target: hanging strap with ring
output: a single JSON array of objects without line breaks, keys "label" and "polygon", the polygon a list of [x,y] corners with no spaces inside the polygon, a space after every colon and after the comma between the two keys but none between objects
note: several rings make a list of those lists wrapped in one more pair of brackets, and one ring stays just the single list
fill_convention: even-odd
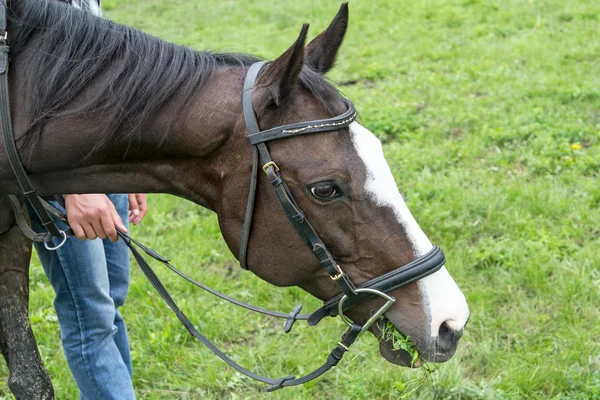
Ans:
[{"label": "hanging strap with ring", "polygon": [[[47,232],[44,238],[45,247],[50,250],[54,250],[62,246],[65,242],[68,234],[59,228],[43,205],[43,201],[37,194],[35,189],[31,183],[24,168],[17,149],[13,132],[10,109],[8,82],[8,55],[9,51],[6,21],[6,6],[3,1],[0,1],[0,42],[0,126],[2,127],[4,144],[9,162],[22,193],[29,202],[33,208]],[[62,242],[57,246],[51,246],[50,244],[52,237],[60,238]]]}]

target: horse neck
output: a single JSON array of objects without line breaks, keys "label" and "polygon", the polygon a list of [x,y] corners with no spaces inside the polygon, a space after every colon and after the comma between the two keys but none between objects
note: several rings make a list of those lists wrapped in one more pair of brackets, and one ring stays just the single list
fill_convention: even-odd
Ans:
[{"label": "horse neck", "polygon": [[[189,106],[189,111],[181,113],[174,109],[175,99],[166,102],[144,126],[140,137],[134,148],[117,140],[87,158],[88,153],[99,140],[103,121],[99,118],[76,116],[51,122],[43,131],[39,141],[24,158],[28,172],[40,195],[76,193],[169,193],[184,197],[214,210],[229,154],[239,148],[240,144],[230,140],[235,129],[242,121],[241,92],[243,73],[242,68],[224,67],[214,71],[211,79]],[[19,81],[18,63],[16,63],[10,85],[14,131],[17,138],[23,133],[26,125],[25,105],[20,103],[19,89],[23,86]],[[16,186],[10,182],[12,174],[2,149],[0,153],[0,194],[16,192]],[[182,121],[173,121],[174,114],[185,117]],[[101,79],[91,87],[102,84]],[[164,136],[171,127],[171,132]]]}]

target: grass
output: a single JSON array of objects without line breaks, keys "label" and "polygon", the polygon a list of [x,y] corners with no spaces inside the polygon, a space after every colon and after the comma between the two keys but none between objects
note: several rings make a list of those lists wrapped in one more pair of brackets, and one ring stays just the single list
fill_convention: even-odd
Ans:
[{"label": "grass", "polygon": [[381,340],[389,340],[392,342],[392,346],[393,350],[403,350],[407,352],[411,357],[411,366],[414,366],[419,359],[420,355],[414,343],[410,339],[410,337],[405,335],[401,332],[389,321],[385,322],[387,321],[383,318],[378,321],[378,323],[383,323],[382,329]]},{"label": "grass", "polygon": [[[364,123],[385,142],[385,153],[407,202],[424,231],[445,250],[449,270],[469,300],[472,318],[456,356],[434,373],[413,393],[421,372],[390,366],[379,356],[375,338],[364,336],[336,369],[314,382],[268,395],[274,399],[393,399],[402,397],[432,399],[600,399],[600,183],[600,5],[597,1],[519,0],[430,0],[419,2],[375,0],[357,0],[350,4],[351,24],[336,67],[331,76],[356,105]],[[312,36],[327,26],[340,4],[313,0],[303,2],[174,0],[105,0],[106,16],[175,42],[201,49],[251,52],[269,58],[276,57],[294,41],[303,22],[311,22]],[[137,395],[143,399],[250,399],[266,397],[264,387],[239,376],[189,337],[134,267],[129,301],[123,311],[130,330]],[[290,335],[282,335],[282,322],[256,316],[222,303],[161,271],[167,285],[200,330],[241,363],[258,372],[276,376],[306,373],[322,361],[345,327],[336,320],[311,329],[299,323]],[[180,199],[164,196],[151,196],[152,212],[133,235],[172,259],[174,264],[206,283],[262,306],[288,310],[301,301],[308,310],[319,304],[297,289],[275,289],[239,269],[221,239],[214,215]],[[59,399],[76,399],[76,390],[62,354],[50,287],[36,261],[32,268],[31,317],[42,355],[52,377]],[[7,371],[3,363],[0,367],[0,397],[10,398],[6,384]]]}]

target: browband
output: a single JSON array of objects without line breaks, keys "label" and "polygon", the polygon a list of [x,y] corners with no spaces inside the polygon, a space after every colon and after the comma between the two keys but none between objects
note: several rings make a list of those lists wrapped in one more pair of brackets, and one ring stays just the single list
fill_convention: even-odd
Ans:
[{"label": "browband", "polygon": [[356,119],[357,113],[355,108],[351,102],[346,99],[342,99],[348,108],[344,113],[332,118],[307,122],[303,122],[285,125],[254,133],[249,134],[248,138],[251,145],[254,145],[272,140],[301,135],[305,134],[318,133],[336,130],[347,126]]}]

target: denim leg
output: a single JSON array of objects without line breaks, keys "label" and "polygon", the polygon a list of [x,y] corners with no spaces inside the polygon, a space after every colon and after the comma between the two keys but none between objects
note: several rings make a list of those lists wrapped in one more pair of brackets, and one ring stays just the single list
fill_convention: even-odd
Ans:
[{"label": "denim leg", "polygon": [[[130,273],[129,250],[122,240],[114,243],[107,239],[103,239],[110,289],[110,297],[113,299],[115,307],[115,319],[114,324],[117,329],[114,340],[121,354],[123,360],[128,369],[131,377],[132,375],[132,370],[130,350],[126,325],[118,309],[124,304],[128,293],[130,278]],[[128,227],[128,199],[126,195],[120,194],[110,194],[108,196],[115,206],[124,224]]]},{"label": "denim leg", "polygon": [[[135,399],[131,380],[129,351],[125,352],[128,361],[124,360],[120,347],[126,346],[126,329],[117,313],[117,305],[111,296],[112,292],[108,261],[104,243],[101,239],[81,241],[71,237],[58,251],[48,251],[41,244],[36,244],[36,249],[46,273],[56,293],[54,304],[59,321],[63,346],[68,363],[80,391],[81,398],[86,400],[99,399]],[[113,268],[117,269],[115,262],[127,257],[126,247],[112,246],[109,252]],[[34,229],[41,230],[41,225],[34,213],[30,212]],[[123,304],[126,293],[122,290],[123,280],[128,281],[122,276],[120,294],[118,302]],[[120,252],[126,254],[118,257],[115,254]],[[129,271],[128,260],[124,268]]]}]

